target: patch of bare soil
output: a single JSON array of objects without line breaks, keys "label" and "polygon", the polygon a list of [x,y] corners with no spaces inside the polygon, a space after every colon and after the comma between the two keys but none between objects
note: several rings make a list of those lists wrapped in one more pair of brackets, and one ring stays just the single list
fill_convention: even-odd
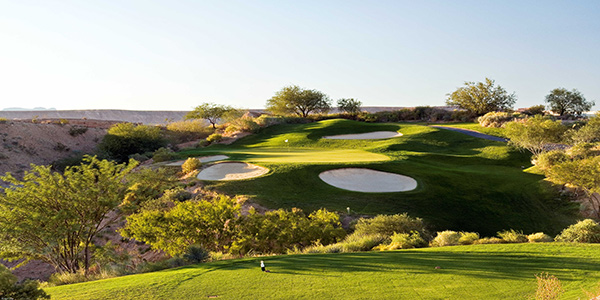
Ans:
[{"label": "patch of bare soil", "polygon": [[0,123],[0,174],[4,174],[10,172],[17,176],[30,168],[30,164],[43,165],[48,165],[55,161],[72,156],[79,153],[92,153],[99,142],[106,133],[106,129],[102,128],[93,128],[80,125],[66,124],[62,125],[56,124],[44,124],[27,122],[11,121]]}]

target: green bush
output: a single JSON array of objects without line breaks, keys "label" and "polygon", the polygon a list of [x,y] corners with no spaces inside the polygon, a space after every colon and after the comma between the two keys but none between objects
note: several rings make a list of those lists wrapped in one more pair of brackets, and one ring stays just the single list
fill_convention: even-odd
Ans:
[{"label": "green bush", "polygon": [[532,243],[551,242],[553,241],[553,238],[550,236],[542,232],[537,232],[539,233],[534,233],[527,236],[529,242]]},{"label": "green bush", "polygon": [[380,250],[389,250],[404,249],[408,249],[426,247],[427,243],[421,236],[417,231],[413,231],[410,233],[396,233],[391,236],[391,241],[388,245],[382,244],[377,247]]},{"label": "green bush", "polygon": [[516,231],[512,229],[511,230],[507,230],[499,232],[498,231],[498,236],[503,240],[508,243],[523,243],[528,242],[528,239],[526,235],[524,235],[522,231]]},{"label": "green bush", "polygon": [[570,160],[567,154],[562,150],[552,150],[547,152],[542,153],[536,156],[535,162],[536,166],[543,170],[547,170],[557,164]]},{"label": "green bush", "polygon": [[213,133],[215,134],[212,134],[206,138],[206,141],[210,142],[208,143],[213,143],[220,142],[222,139],[223,138],[221,134]]},{"label": "green bush", "polygon": [[537,115],[544,115],[545,107],[544,105],[536,105],[528,108],[524,111],[522,112],[525,114],[530,116]]},{"label": "green bush", "polygon": [[0,118],[0,124],[3,124],[7,122],[7,118],[2,118],[4,117]]},{"label": "green bush", "polygon": [[458,243],[462,245],[470,245],[474,243],[476,241],[480,239],[480,237],[478,233],[472,232],[460,232],[460,237]]},{"label": "green bush", "polygon": [[143,125],[137,125],[130,123],[119,123],[110,127],[107,133],[103,138],[98,147],[101,153],[108,157],[116,160],[120,162],[126,161],[131,154],[152,152],[164,146],[166,143],[161,134],[161,130],[159,127]]},{"label": "green bush", "polygon": [[45,293],[42,289],[39,289],[39,284],[37,281],[27,280],[21,283],[17,283],[17,277],[11,273],[11,271],[7,268],[4,265],[0,264],[0,299],[13,299],[17,300],[24,299],[33,299],[31,300],[40,299],[50,299],[50,296]]},{"label": "green bush", "polygon": [[600,243],[600,225],[596,221],[589,219],[585,219],[564,229],[559,235],[555,237],[555,240],[559,242],[568,242],[591,243]]},{"label": "green bush", "polygon": [[388,238],[381,234],[359,234],[353,233],[345,238],[341,244],[342,252],[352,252],[369,251],[386,240]]},{"label": "green bush", "polygon": [[197,147],[205,147],[211,144],[206,140],[202,140],[198,142]]},{"label": "green bush", "polygon": [[175,158],[176,156],[174,152],[170,149],[163,147],[161,147],[154,152],[152,158],[154,162],[162,162],[171,160]]},{"label": "green bush", "polygon": [[389,237],[396,233],[409,233],[413,231],[417,231],[426,239],[429,237],[422,219],[418,218],[413,218],[404,213],[403,214],[387,215],[378,215],[373,218],[368,219],[364,218],[360,219],[355,226],[355,234],[361,235],[380,234]]},{"label": "green bush", "polygon": [[452,231],[448,230],[440,232],[437,232],[437,236],[433,239],[431,244],[436,247],[449,246],[457,245],[459,244],[459,240],[461,236],[459,232]]},{"label": "green bush", "polygon": [[482,127],[493,127],[497,128],[501,127],[504,123],[511,121],[514,119],[514,115],[512,113],[504,112],[489,112],[484,115],[478,118],[477,120]]},{"label": "green bush", "polygon": [[182,165],[182,173],[184,174],[188,174],[199,169],[202,165],[201,161],[197,158],[195,158],[189,157]]},{"label": "green bush", "polygon": [[190,245],[187,249],[183,256],[184,259],[193,264],[197,264],[205,262],[209,260],[210,258],[210,253],[200,246],[196,245]]}]

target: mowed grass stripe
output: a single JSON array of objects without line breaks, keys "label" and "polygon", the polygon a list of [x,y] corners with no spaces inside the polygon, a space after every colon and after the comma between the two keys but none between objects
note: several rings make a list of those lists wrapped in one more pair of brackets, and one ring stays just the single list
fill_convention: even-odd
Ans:
[{"label": "mowed grass stripe", "polygon": [[[206,299],[210,296],[216,296],[220,299],[524,299],[535,291],[535,274],[547,272],[556,276],[562,281],[566,291],[563,299],[575,299],[584,296],[583,290],[594,290],[600,279],[600,245],[551,243],[547,244],[509,244],[462,246],[379,252],[327,254],[290,255],[215,262],[152,273],[142,274],[79,284],[55,287],[47,289],[54,299]],[[260,273],[259,262],[262,258],[272,273]]]}]

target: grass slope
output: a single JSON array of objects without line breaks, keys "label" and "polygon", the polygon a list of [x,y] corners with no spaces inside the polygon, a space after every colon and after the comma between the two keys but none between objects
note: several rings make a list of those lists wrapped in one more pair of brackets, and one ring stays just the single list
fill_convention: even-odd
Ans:
[{"label": "grass slope", "polygon": [[[181,157],[226,154],[232,159],[260,164],[272,170],[269,174],[257,179],[228,182],[207,182],[207,186],[229,194],[242,194],[269,208],[296,207],[313,211],[322,207],[343,212],[348,207],[357,214],[371,214],[408,212],[412,216],[424,218],[436,230],[448,229],[474,231],[487,235],[495,235],[497,231],[510,228],[527,232],[543,231],[553,234],[573,222],[573,209],[539,183],[544,176],[523,172],[523,168],[530,166],[528,155],[511,150],[505,143],[485,140],[446,130],[413,124],[372,124],[343,120],[328,120],[307,124],[291,124],[268,127],[258,134],[246,137],[231,145],[220,145],[180,152]],[[320,172],[341,167],[363,167],[410,176],[418,181],[419,186],[415,191],[394,193],[363,193],[347,191],[330,186],[317,178]],[[381,140],[323,140],[321,136],[386,130],[402,132],[403,137]]]},{"label": "grass slope", "polygon": [[[535,274],[547,272],[558,277],[566,291],[562,299],[575,299],[584,296],[583,289],[591,291],[597,287],[600,279],[600,244],[509,244],[462,246],[378,252],[331,254],[293,255],[222,261],[157,272],[56,287],[45,289],[55,299],[206,299],[216,295],[220,299],[525,299],[536,291]],[[271,273],[262,273],[258,267],[262,258]]]}]

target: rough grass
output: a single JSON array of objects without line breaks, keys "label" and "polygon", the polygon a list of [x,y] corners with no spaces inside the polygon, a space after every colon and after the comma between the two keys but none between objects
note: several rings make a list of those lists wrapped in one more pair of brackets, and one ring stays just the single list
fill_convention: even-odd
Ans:
[{"label": "rough grass", "polygon": [[[509,229],[522,230],[525,234],[542,231],[553,235],[573,222],[575,208],[566,201],[562,201],[542,183],[543,175],[522,172],[531,165],[529,155],[512,150],[505,143],[485,140],[446,130],[413,124],[370,124],[338,119],[306,124],[289,124],[270,127],[228,146],[218,145],[179,153],[180,157],[225,154],[232,159],[255,163],[271,169],[270,175],[255,179],[230,182],[206,182],[207,186],[232,195],[242,194],[269,208],[286,208],[297,207],[307,210],[315,210],[323,207],[342,212],[348,207],[356,214],[390,214],[408,212],[411,216],[424,218],[435,231],[448,230],[478,232],[485,236],[493,236],[499,231]],[[317,176],[324,171],[343,167],[363,167],[410,176],[418,181],[418,188],[414,191],[394,193],[364,193],[347,191],[328,185]],[[323,140],[321,136],[385,130],[398,131],[405,135],[397,138],[378,140]]]},{"label": "rough grass", "polygon": [[[511,244],[460,246],[377,252],[293,255],[243,259],[202,264],[157,272],[56,287],[45,289],[55,299],[205,299],[216,296],[220,299],[526,299],[536,292],[536,275],[544,272],[557,277],[565,290],[564,299],[577,299],[584,296],[584,290],[594,289],[600,280],[600,245],[551,243],[547,244]],[[259,260],[264,260],[269,273],[262,273],[259,268]]]}]

